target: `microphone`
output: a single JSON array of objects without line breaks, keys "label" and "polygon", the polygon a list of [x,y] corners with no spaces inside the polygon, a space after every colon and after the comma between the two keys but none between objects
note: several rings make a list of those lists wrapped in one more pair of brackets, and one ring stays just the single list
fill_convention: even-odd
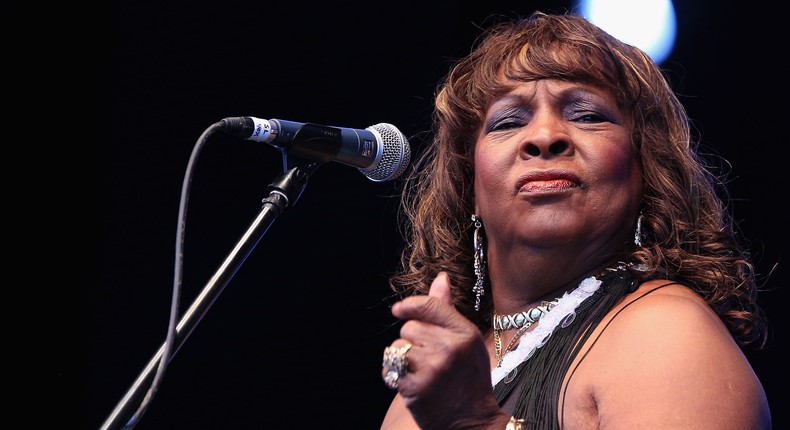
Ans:
[{"label": "microphone", "polygon": [[334,161],[358,168],[369,179],[376,182],[381,182],[395,179],[404,172],[410,161],[411,153],[407,138],[394,126],[387,123],[380,123],[364,129],[357,129],[273,119],[266,120],[254,117],[232,117],[221,120],[221,128],[230,134],[246,139],[270,144],[290,155],[320,162]]}]

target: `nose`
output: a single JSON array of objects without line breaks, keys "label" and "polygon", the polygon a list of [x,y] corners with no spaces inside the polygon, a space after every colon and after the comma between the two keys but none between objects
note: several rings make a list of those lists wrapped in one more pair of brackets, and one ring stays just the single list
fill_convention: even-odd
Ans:
[{"label": "nose", "polygon": [[529,158],[534,157],[552,157],[560,155],[568,155],[572,154],[574,148],[570,136],[567,134],[563,120],[555,115],[544,111],[544,112],[533,117],[530,121],[525,130],[526,135],[524,137],[521,144],[520,151],[522,155]]}]

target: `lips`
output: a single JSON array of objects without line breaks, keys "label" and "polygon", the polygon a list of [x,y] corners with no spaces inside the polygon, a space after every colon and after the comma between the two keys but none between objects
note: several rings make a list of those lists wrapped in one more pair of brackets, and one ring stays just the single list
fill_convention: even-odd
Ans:
[{"label": "lips", "polygon": [[520,191],[528,191],[532,192],[539,191],[555,191],[567,189],[575,186],[575,183],[567,180],[550,180],[548,181],[532,181],[525,184],[520,189]]},{"label": "lips", "polygon": [[520,177],[517,183],[516,192],[556,192],[578,187],[580,183],[579,178],[571,172],[563,170],[552,170],[548,171],[537,171],[531,172]]}]

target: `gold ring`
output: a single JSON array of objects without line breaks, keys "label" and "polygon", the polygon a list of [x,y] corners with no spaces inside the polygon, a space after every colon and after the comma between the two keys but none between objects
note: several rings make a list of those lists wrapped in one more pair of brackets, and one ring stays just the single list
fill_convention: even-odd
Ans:
[{"label": "gold ring", "polygon": [[383,378],[385,385],[389,388],[394,390],[398,388],[398,381],[408,372],[408,361],[406,354],[413,345],[409,343],[399,348],[389,346],[385,348],[383,356],[382,365],[386,372]]}]

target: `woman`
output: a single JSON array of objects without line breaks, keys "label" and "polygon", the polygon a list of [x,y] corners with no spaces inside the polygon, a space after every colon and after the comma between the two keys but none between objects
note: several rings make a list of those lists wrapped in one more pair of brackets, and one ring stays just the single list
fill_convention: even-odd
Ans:
[{"label": "woman", "polygon": [[535,13],[527,19],[495,26],[472,52],[453,67],[436,96],[435,136],[406,184],[403,205],[409,239],[402,258],[403,269],[390,283],[403,299],[392,306],[392,315],[404,321],[398,338],[385,350],[382,373],[386,385],[398,391],[383,421],[381,429],[769,429],[771,424],[765,392],[741,349],[766,343],[766,327],[756,301],[757,289],[753,266],[717,193],[721,184],[695,152],[687,114],[655,63],[640,50],[615,39],[579,16]]}]

